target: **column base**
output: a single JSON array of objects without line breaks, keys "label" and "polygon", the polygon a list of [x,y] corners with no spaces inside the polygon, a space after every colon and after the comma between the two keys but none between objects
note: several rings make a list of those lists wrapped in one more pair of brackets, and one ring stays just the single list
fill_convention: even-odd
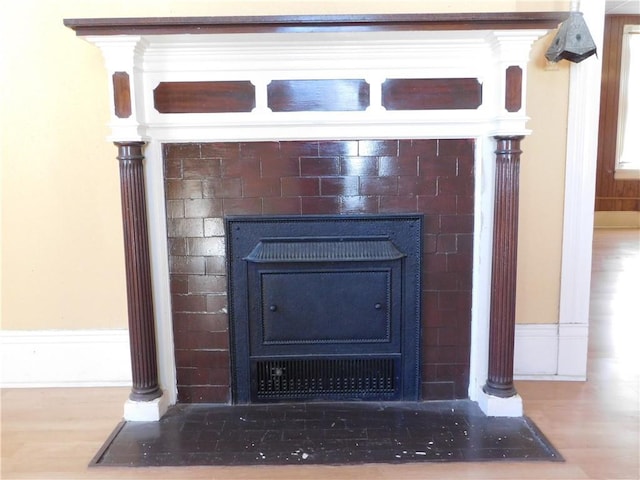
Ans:
[{"label": "column base", "polygon": [[481,409],[487,416],[504,417],[519,417],[523,416],[523,406],[522,399],[518,394],[505,398],[498,397],[481,392],[477,400],[478,403]]},{"label": "column base", "polygon": [[128,399],[124,405],[124,420],[129,421],[159,421],[161,417],[165,414],[169,406],[168,396],[163,393],[162,396],[150,401],[136,401]]}]

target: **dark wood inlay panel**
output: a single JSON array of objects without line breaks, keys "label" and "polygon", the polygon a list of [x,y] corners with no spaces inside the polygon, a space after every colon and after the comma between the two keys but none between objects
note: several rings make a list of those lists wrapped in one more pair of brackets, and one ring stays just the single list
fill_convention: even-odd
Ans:
[{"label": "dark wood inlay panel", "polygon": [[424,110],[447,109],[477,109],[482,102],[482,85],[474,78],[446,78],[444,79],[390,79],[385,81],[382,86],[382,105],[388,110]]},{"label": "dark wood inlay panel", "polygon": [[161,82],[154,90],[154,107],[160,113],[215,113],[250,112],[255,106],[255,86],[249,81],[208,81],[204,82]]},{"label": "dark wood inlay panel", "polygon": [[127,72],[115,72],[112,76],[115,114],[119,118],[126,118],[130,117],[132,113],[130,85],[129,76]]},{"label": "dark wood inlay panel", "polygon": [[269,109],[275,112],[311,111],[358,111],[365,110],[369,105],[369,85],[364,80],[356,79],[332,79],[328,80],[274,80],[267,87]]},{"label": "dark wood inlay panel", "polygon": [[506,82],[505,97],[505,109],[509,112],[517,112],[521,109],[522,103],[522,69],[518,66],[511,66],[506,69],[505,77]]},{"label": "dark wood inlay panel", "polygon": [[211,33],[312,32],[356,31],[407,31],[438,30],[531,29],[553,29],[568,17],[568,12],[499,12],[491,13],[394,14],[355,14],[333,15],[247,16],[198,17],[101,18],[65,19],[64,24],[75,31],[77,35],[163,34],[174,34],[187,33],[196,34]]}]

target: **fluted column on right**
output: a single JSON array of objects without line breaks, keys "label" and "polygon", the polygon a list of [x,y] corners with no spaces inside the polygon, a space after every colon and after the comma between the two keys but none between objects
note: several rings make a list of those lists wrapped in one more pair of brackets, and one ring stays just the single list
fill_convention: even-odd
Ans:
[{"label": "fluted column on right", "polygon": [[517,395],[513,383],[517,260],[518,228],[519,188],[520,142],[523,136],[497,136],[496,141],[495,197],[491,289],[488,375],[484,390],[487,394],[504,398]]}]

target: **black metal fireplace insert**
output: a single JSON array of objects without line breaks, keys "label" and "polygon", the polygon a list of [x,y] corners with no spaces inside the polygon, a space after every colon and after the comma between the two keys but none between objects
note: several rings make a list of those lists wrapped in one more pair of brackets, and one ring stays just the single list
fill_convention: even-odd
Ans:
[{"label": "black metal fireplace insert", "polygon": [[420,366],[420,299],[422,244],[422,215],[405,215],[230,217],[226,219],[233,402],[237,403],[314,400],[417,400],[419,396]]}]

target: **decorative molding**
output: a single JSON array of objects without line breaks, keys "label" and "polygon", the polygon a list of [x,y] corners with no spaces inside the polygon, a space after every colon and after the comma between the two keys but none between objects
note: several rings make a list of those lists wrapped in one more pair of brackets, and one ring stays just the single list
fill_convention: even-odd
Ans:
[{"label": "decorative molding", "polygon": [[322,80],[274,80],[267,85],[268,107],[274,112],[319,111],[364,111],[370,104],[369,95],[370,89],[366,81],[359,79],[326,79]]},{"label": "decorative molding", "polygon": [[119,330],[68,330],[20,331],[4,330],[0,331],[0,361],[1,369],[0,384],[2,388],[131,386],[131,369],[128,331],[124,329]]},{"label": "decorative molding", "polygon": [[569,324],[565,325],[551,324],[517,324],[515,333],[514,378],[518,380],[582,381],[586,379],[586,364],[583,360],[586,356],[588,344],[588,326],[583,324]]},{"label": "decorative molding", "polygon": [[[588,337],[593,227],[594,227],[594,207],[598,141],[597,135],[599,116],[601,69],[601,56],[594,56],[580,63],[571,65],[570,76],[565,183],[564,216],[559,315],[560,328],[574,324],[583,326],[586,330],[584,337]],[[605,0],[595,0],[587,2],[580,2],[580,7],[599,51],[602,52]],[[582,371],[586,371],[587,353],[585,348],[574,352],[581,356],[571,361],[580,363]]]},{"label": "decorative molding", "polygon": [[156,34],[267,33],[279,32],[283,33],[356,32],[447,30],[526,29],[553,29],[568,16],[568,12],[517,12],[477,13],[403,14],[370,14],[293,16],[238,16],[216,17],[169,17],[65,19],[64,24],[75,31],[77,35],[104,35]]}]

